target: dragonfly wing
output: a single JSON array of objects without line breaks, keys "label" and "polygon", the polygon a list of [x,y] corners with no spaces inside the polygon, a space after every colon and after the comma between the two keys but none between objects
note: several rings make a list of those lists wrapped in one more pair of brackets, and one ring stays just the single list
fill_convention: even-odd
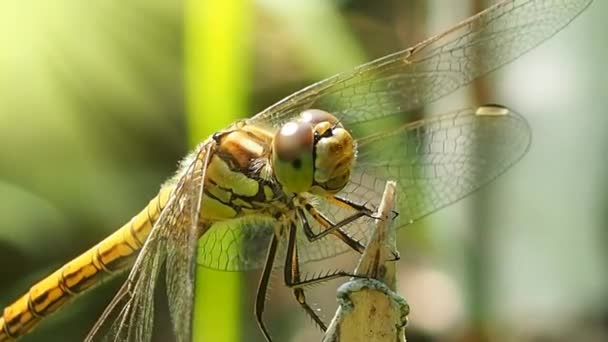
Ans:
[{"label": "dragonfly wing", "polygon": [[138,257],[145,258],[145,262],[143,262],[129,274],[129,278],[134,280],[126,280],[133,286],[128,286],[128,290],[125,294],[121,304],[115,307],[118,313],[108,332],[102,340],[115,342],[122,341],[150,341],[153,329],[154,301],[154,296],[158,275],[163,262],[166,256],[164,247],[159,236],[152,236],[147,248],[140,253]]},{"label": "dragonfly wing", "polygon": [[[214,224],[199,240],[198,261],[199,265],[213,269],[225,271],[242,271],[262,268],[266,259],[267,247],[274,234],[273,227],[276,221],[272,218],[255,216],[242,219],[236,219]],[[349,250],[350,247],[333,235],[328,236],[310,243],[301,229],[297,229],[297,239],[299,258],[301,262],[306,262],[323,259]],[[336,222],[354,212],[341,208],[335,207],[324,199],[314,197],[315,207],[323,212],[328,213],[330,218]],[[367,218],[359,218],[355,229],[350,225],[342,229],[350,236],[357,240],[365,241],[367,237],[362,227],[370,227],[371,221]],[[280,239],[276,254],[274,268],[283,267],[285,258],[285,241]],[[307,214],[307,219],[313,231],[319,232],[324,228]]]},{"label": "dragonfly wing", "polygon": [[182,178],[183,180],[180,190],[183,195],[179,196],[179,205],[176,212],[170,215],[172,229],[165,234],[170,243],[167,244],[167,258],[166,277],[168,302],[175,335],[178,342],[192,342],[192,326],[196,257],[198,239],[200,232],[204,231],[209,227],[203,227],[199,220],[200,210],[205,210],[201,205],[204,183],[208,163],[210,159],[212,143],[203,146],[190,167],[190,171],[186,172]]},{"label": "dragonfly wing", "polygon": [[525,118],[506,108],[498,106],[486,106],[461,110],[412,122],[382,134],[371,135],[359,140],[359,149],[357,169],[359,177],[353,179],[350,185],[349,195],[357,194],[359,198],[372,200],[370,196],[380,199],[384,185],[384,180],[391,179],[397,181],[399,199],[397,209],[399,213],[397,226],[408,224],[461,199],[494,179],[519,160],[526,153],[531,141],[531,132]]},{"label": "dragonfly wing", "polygon": [[402,115],[440,98],[469,83],[473,80],[515,59],[557,33],[586,8],[593,0],[507,0],[498,3],[462,22],[446,32],[426,40],[410,48],[384,57],[358,67],[352,71],[336,75],[299,91],[268,108],[251,119],[253,123],[269,123],[276,126],[288,121],[304,110],[310,108],[322,109],[332,113],[347,127],[352,128],[355,124],[394,115]]},{"label": "dragonfly wing", "polygon": [[259,215],[248,217],[241,219],[235,219],[216,223],[199,239],[198,256],[198,264],[208,268],[225,271],[241,271],[261,268],[264,264],[267,252],[267,247],[271,239],[274,234],[273,227],[275,220],[269,217]]},{"label": "dragonfly wing", "polygon": [[[167,288],[169,299],[169,309],[178,341],[190,341],[194,275],[193,270],[197,236],[198,217],[206,159],[211,144],[207,143],[200,146],[180,172],[177,183],[166,185],[175,187],[167,203],[161,212],[136,259],[125,283],[117,295],[106,309],[85,341],[94,341],[101,337],[105,341],[150,341],[153,329],[155,287],[163,262],[167,262]],[[108,330],[99,329],[109,323]]]},{"label": "dragonfly wing", "polygon": [[160,230],[157,223],[153,228],[137,257],[133,267],[130,272],[128,278],[112,300],[85,339],[85,342],[100,341],[112,342],[125,341],[150,341],[152,332],[154,305],[154,296],[156,283],[162,264],[166,257],[166,250],[163,240],[160,235]]},{"label": "dragonfly wing", "polygon": [[[360,204],[364,204],[373,209],[379,203],[387,180],[396,180],[398,188],[397,196],[398,202],[396,209],[399,214],[395,223],[397,227],[409,224],[461,199],[497,177],[520,159],[528,149],[531,139],[531,132],[525,119],[513,111],[497,106],[465,109],[421,119],[380,134],[370,135],[359,140],[358,147],[357,164],[348,184],[338,195]],[[311,243],[300,232],[298,246],[301,261],[319,260],[348,251],[349,247],[332,235]],[[352,238],[366,245],[373,229],[373,219],[362,217],[341,229]],[[335,222],[355,212],[321,198],[313,198],[314,206]],[[322,228],[316,226],[312,229],[318,232]],[[315,222],[309,217],[308,222]]]}]

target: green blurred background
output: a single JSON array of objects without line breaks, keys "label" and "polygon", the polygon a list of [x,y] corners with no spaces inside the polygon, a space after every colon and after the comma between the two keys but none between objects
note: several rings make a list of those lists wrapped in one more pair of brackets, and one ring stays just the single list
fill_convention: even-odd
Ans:
[{"label": "green blurred background", "polygon": [[[194,142],[236,118],[250,116],[302,87],[363,62],[406,47],[447,28],[490,4],[480,0],[444,0],[226,1],[222,6],[209,1],[128,1],[24,0],[0,2],[0,307],[11,302],[42,277],[105,237],[135,214],[152,198]],[[608,134],[608,95],[607,2],[599,0],[567,29],[514,63],[427,108],[431,112],[489,102],[504,103],[527,116],[535,136],[529,154],[507,174],[477,194],[400,232],[399,289],[413,307],[408,332],[408,341],[608,341]],[[253,303],[259,272],[199,275],[199,284],[208,278],[210,286],[199,290],[199,306],[212,309],[197,311],[198,339],[208,341],[263,341],[253,319]],[[23,341],[81,341],[124,278],[118,278],[97,289],[44,323]],[[281,277],[275,275],[266,320],[277,341],[319,341],[320,334],[282,285]],[[314,290],[312,301],[319,303],[327,319],[333,314],[337,282]],[[170,325],[161,300],[154,340],[170,340]],[[347,256],[323,265],[349,265]]]}]

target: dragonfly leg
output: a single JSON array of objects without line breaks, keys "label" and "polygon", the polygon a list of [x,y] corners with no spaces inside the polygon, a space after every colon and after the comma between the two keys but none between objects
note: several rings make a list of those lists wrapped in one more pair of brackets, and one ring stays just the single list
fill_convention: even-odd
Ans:
[{"label": "dragonfly leg", "polygon": [[257,323],[265,338],[268,342],[272,342],[270,335],[263,321],[263,315],[270,276],[272,272],[273,264],[275,259],[278,242],[278,239],[274,233],[268,249],[266,260],[258,288],[255,304],[255,315]]},{"label": "dragonfly leg", "polygon": [[352,238],[345,233],[340,228],[368,214],[362,211],[358,211],[354,214],[345,218],[339,222],[334,223],[322,213],[309,203],[305,203],[304,208],[311,216],[316,221],[326,229],[318,233],[313,232],[308,221],[301,208],[298,208],[299,216],[302,222],[302,226],[306,237],[311,242],[318,240],[330,234],[334,235],[345,243],[354,250],[362,254],[365,248],[359,241]]},{"label": "dragonfly leg", "polygon": [[309,279],[301,280],[300,268],[296,240],[296,225],[292,224],[289,230],[289,234],[284,272],[284,280],[286,285],[292,288],[295,298],[305,311],[322,330],[326,331],[327,327],[326,325],[306,301],[306,299],[303,287],[343,277],[352,277],[355,276],[344,271],[340,271]]},{"label": "dragonfly leg", "polygon": [[373,209],[369,208],[365,205],[354,202],[346,198],[341,197],[336,195],[327,197],[326,198],[328,201],[336,205],[344,207],[348,209],[352,209],[358,211],[364,212],[367,217],[373,215],[374,211]]},{"label": "dragonfly leg", "polygon": [[[341,206],[359,211],[362,211],[366,213],[365,216],[374,217],[375,210],[364,205],[356,203],[346,198],[343,198],[339,196],[335,195],[327,198],[331,203]],[[398,211],[392,210],[392,215],[393,213],[392,220],[396,219],[399,215]]]}]

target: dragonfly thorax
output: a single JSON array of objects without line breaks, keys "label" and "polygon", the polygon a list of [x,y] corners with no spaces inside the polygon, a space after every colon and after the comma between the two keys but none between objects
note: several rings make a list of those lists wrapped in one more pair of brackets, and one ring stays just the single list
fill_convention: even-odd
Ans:
[{"label": "dragonfly thorax", "polygon": [[311,109],[301,113],[298,119],[284,124],[275,135],[272,146],[273,166],[276,178],[287,192],[297,193],[306,191],[335,193],[339,191],[347,184],[354,161],[355,151],[355,144],[351,135],[338,121],[332,114],[321,110]]}]

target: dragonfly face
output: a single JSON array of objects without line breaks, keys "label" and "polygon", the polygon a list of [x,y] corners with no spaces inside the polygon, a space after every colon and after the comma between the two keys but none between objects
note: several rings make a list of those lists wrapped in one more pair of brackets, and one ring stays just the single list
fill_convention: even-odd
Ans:
[{"label": "dragonfly face", "polygon": [[351,135],[338,121],[334,116],[327,112],[315,109],[310,109],[301,113],[299,119],[284,124],[276,134],[273,141],[273,168],[277,179],[288,192],[298,193],[310,191],[318,193],[325,191],[331,193],[337,193],[347,184],[354,161],[355,151],[355,143]]},{"label": "dragonfly face", "polygon": [[[312,196],[331,196],[342,190],[349,181],[356,154],[355,141],[347,129],[330,113],[320,110],[306,110],[292,120],[275,129],[259,127],[258,125],[245,123],[237,124],[213,136],[213,147],[204,155],[210,155],[207,163],[199,217],[202,221],[201,235],[206,231],[205,224],[238,218],[245,218],[255,215],[264,215],[277,219],[294,219],[297,215],[293,209],[305,202],[303,197]],[[185,165],[191,164],[195,160],[187,159]]]}]

